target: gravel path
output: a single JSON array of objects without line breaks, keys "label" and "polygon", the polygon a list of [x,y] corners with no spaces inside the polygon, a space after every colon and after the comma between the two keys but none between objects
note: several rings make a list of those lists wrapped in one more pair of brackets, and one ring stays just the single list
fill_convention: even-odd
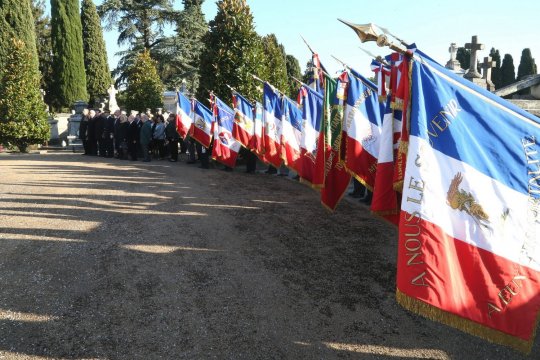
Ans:
[{"label": "gravel path", "polygon": [[[262,174],[199,169],[187,164],[156,161],[147,164],[85,157],[78,154],[63,153],[35,155],[0,155],[0,359],[372,359],[521,359],[525,357],[507,348],[500,347],[407,312],[394,301],[397,230],[370,215],[368,209],[355,201],[345,200],[333,215],[322,207],[314,190],[289,179]],[[537,340],[530,358],[539,358],[540,348]]]}]

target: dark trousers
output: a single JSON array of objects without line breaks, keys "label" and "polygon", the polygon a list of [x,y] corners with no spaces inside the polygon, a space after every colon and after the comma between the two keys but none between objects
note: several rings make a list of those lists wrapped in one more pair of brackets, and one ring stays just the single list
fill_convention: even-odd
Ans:
[{"label": "dark trousers", "polygon": [[196,141],[190,138],[189,137],[188,144],[189,157],[188,161],[193,163],[196,162],[197,158],[195,153],[196,151]]},{"label": "dark trousers", "polygon": [[135,142],[131,142],[128,146],[128,151],[131,157],[131,160],[135,160],[135,162],[138,158],[139,148],[139,143]]},{"label": "dark trousers", "polygon": [[161,159],[165,158],[165,140],[163,139],[157,139],[153,141],[153,143],[155,148],[155,152],[157,153],[159,159]]},{"label": "dark trousers", "polygon": [[357,180],[353,178],[353,193],[359,195],[365,195],[366,191],[367,190],[365,186]]},{"label": "dark trousers", "polygon": [[89,150],[88,141],[83,139],[81,140],[82,142],[83,147],[84,151],[85,156],[86,155],[90,154]]},{"label": "dark trousers", "polygon": [[178,140],[174,140],[170,139],[169,142],[169,148],[170,158],[175,161],[179,160],[178,159]]},{"label": "dark trousers", "polygon": [[186,140],[182,139],[179,139],[180,148],[180,152],[183,154],[185,154],[188,148],[188,142],[186,137]]},{"label": "dark trousers", "polygon": [[147,143],[141,143],[141,150],[142,148],[143,157],[144,161],[151,161],[150,151],[149,144]]},{"label": "dark trousers", "polygon": [[112,138],[109,137],[103,140],[104,146],[104,155],[101,156],[111,157],[114,157],[114,143]]},{"label": "dark trousers", "polygon": [[98,139],[98,155],[102,157],[105,157],[106,155],[106,139],[102,138]]},{"label": "dark trousers", "polygon": [[212,151],[209,149],[207,149],[200,144],[198,143],[196,144],[198,155],[199,153],[199,159],[201,163],[201,167],[206,169],[209,168],[209,151]]},{"label": "dark trousers", "polygon": [[87,141],[88,151],[90,155],[97,155],[97,143],[96,139],[88,139]]},{"label": "dark trousers", "polygon": [[246,149],[245,151],[245,155],[244,157],[246,161],[246,172],[250,173],[254,173],[256,169],[257,160],[257,156],[252,152]]}]

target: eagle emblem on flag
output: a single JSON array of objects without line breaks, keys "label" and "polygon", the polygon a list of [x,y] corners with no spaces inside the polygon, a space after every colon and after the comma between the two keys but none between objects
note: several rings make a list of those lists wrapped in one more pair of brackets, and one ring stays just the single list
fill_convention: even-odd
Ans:
[{"label": "eagle emblem on flag", "polygon": [[476,201],[471,193],[459,188],[459,186],[463,180],[462,173],[458,172],[451,181],[449,189],[447,193],[447,204],[453,209],[466,212],[467,214],[471,216],[483,226],[487,226],[486,223],[489,223],[489,217],[480,204]]}]

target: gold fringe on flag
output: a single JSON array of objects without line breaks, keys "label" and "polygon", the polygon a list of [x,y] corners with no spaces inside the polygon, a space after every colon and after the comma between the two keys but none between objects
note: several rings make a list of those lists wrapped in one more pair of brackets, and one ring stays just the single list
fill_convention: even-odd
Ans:
[{"label": "gold fringe on flag", "polygon": [[[491,328],[484,326],[472,321],[440,309],[405,294],[396,289],[396,299],[398,303],[406,309],[412,312],[423,316],[431,320],[439,322],[494,343],[511,347],[525,354],[530,354],[533,345],[535,334],[531,337],[531,340],[527,341]],[[537,328],[539,318],[538,316],[536,323],[535,329]]]}]

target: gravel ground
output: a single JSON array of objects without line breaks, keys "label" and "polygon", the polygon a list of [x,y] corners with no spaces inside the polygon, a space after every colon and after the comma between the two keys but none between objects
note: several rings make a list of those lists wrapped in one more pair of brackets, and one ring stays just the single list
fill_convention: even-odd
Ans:
[{"label": "gravel ground", "polygon": [[[61,153],[34,155],[0,155],[0,359],[373,359],[527,359],[509,348],[498,346],[412,314],[400,307],[395,301],[396,229],[371,216],[367,207],[347,198],[332,215],[321,206],[315,191],[292,180],[271,175],[198,169],[192,165],[159,161],[146,163],[83,157],[78,154]],[[540,348],[537,340],[529,359],[539,359]]]}]

